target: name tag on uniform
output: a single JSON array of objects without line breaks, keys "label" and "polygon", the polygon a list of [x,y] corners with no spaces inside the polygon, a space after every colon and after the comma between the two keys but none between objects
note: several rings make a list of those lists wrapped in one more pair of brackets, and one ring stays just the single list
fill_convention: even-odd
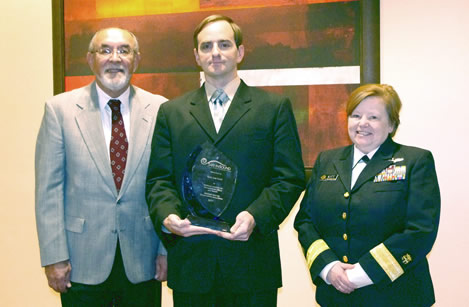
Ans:
[{"label": "name tag on uniform", "polygon": [[332,175],[325,175],[325,174],[320,177],[320,181],[336,181],[338,177],[338,174]]},{"label": "name tag on uniform", "polygon": [[393,165],[391,165],[375,176],[374,181],[375,182],[383,182],[392,181],[405,180],[406,174],[406,166],[404,165],[399,166]]}]

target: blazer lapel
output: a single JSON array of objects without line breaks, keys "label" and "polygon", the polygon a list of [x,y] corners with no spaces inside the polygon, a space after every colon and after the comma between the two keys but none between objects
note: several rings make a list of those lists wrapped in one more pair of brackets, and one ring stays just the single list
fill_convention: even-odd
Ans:
[{"label": "blazer lapel", "polygon": [[117,196],[117,191],[112,176],[112,172],[105,141],[100,112],[98,98],[94,82],[88,87],[89,91],[83,99],[79,99],[76,105],[79,109],[76,116],[76,122],[86,145],[95,164],[104,181],[109,187],[113,193]]},{"label": "blazer lapel", "polygon": [[133,87],[131,86],[130,90],[131,90],[129,98],[130,104],[130,129],[129,148],[124,179],[122,185],[120,194],[122,195],[132,179],[141,160],[144,152],[147,145],[147,141],[151,132],[152,115],[146,112],[146,111],[150,104],[140,100]]},{"label": "blazer lapel", "polygon": [[371,178],[372,178],[378,174],[384,169],[393,163],[391,159],[395,151],[396,145],[389,136],[388,138],[380,147],[376,153],[364,169],[360,174],[352,190],[356,190],[363,184]]},{"label": "blazer lapel", "polygon": [[252,101],[251,97],[249,93],[249,87],[242,81],[225,116],[219,131],[216,137],[215,142],[216,143],[220,141],[233,127],[243,116],[247,112],[249,111],[251,107],[250,102]]},{"label": "blazer lapel", "polygon": [[333,162],[337,172],[339,176],[339,178],[347,191],[350,191],[351,181],[352,164],[353,154],[353,145],[344,148],[344,149],[338,160],[337,160]]},{"label": "blazer lapel", "polygon": [[194,118],[205,132],[211,139],[213,142],[217,137],[217,133],[213,121],[207,99],[205,91],[205,86],[203,86],[197,90],[194,95],[191,99],[189,103],[190,103],[189,112]]}]

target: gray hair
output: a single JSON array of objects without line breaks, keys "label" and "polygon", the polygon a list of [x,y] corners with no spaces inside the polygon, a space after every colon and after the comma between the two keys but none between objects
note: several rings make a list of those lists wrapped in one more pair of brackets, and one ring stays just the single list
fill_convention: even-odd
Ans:
[{"label": "gray hair", "polygon": [[134,44],[135,46],[133,50],[137,53],[139,52],[139,45],[137,37],[131,32],[127,30],[115,27],[108,27],[110,28],[106,28],[98,30],[93,36],[89,44],[88,48],[88,52],[90,52],[91,53],[96,51],[95,48],[96,39],[99,34],[105,31],[112,30],[110,29],[117,30],[128,33],[133,39],[134,40]]}]

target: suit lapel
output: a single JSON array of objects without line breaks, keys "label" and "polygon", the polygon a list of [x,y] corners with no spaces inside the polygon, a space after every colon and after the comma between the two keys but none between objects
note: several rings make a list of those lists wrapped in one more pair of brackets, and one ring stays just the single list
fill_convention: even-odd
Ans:
[{"label": "suit lapel", "polygon": [[216,132],[211,113],[208,103],[204,86],[197,90],[192,98],[191,97],[189,112],[195,119],[205,132],[210,138],[214,144],[218,143],[233,127],[239,120],[251,107],[249,103],[251,102],[251,98],[249,94],[249,88],[242,80],[240,85],[226,114],[218,133]]},{"label": "suit lapel", "polygon": [[251,107],[250,102],[251,102],[251,98],[249,94],[249,89],[247,85],[242,81],[226,114],[223,121],[215,140],[215,143],[219,142],[232,128],[240,119]]},{"label": "suit lapel", "polygon": [[389,136],[388,138],[380,147],[376,153],[364,169],[360,174],[352,190],[356,190],[363,184],[371,178],[372,178],[378,174],[384,169],[393,163],[391,160],[396,148],[396,145]]},{"label": "suit lapel", "polygon": [[333,162],[337,172],[339,176],[339,178],[347,191],[350,191],[351,179],[352,166],[353,152],[353,145],[344,148],[339,158]]},{"label": "suit lapel", "polygon": [[129,98],[130,106],[130,129],[129,148],[124,178],[121,189],[121,193],[122,195],[132,179],[143,156],[149,135],[151,131],[152,115],[146,112],[146,111],[150,104],[140,100],[138,95],[136,95],[135,89],[131,86],[130,90],[131,90]]},{"label": "suit lapel", "polygon": [[95,83],[93,83],[86,89],[89,90],[85,93],[83,98],[78,100],[77,104],[76,104],[79,110],[76,116],[76,121],[84,141],[96,166],[104,181],[109,187],[117,197],[117,194],[115,184],[112,178],[112,172],[105,141],[97,93],[96,90]]},{"label": "suit lapel", "polygon": [[217,133],[213,121],[207,99],[205,91],[205,86],[203,86],[197,90],[194,95],[190,100],[189,112],[194,118],[205,132],[211,139],[213,142],[217,137]]}]

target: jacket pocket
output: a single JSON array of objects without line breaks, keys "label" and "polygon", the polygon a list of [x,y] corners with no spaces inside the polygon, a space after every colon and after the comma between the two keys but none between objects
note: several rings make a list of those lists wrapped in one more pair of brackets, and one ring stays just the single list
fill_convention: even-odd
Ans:
[{"label": "jacket pocket", "polygon": [[85,219],[71,216],[66,216],[65,223],[65,229],[72,232],[78,233],[82,233],[84,228]]},{"label": "jacket pocket", "polygon": [[403,181],[388,181],[390,182],[385,182],[373,183],[376,184],[375,189],[376,192],[389,192],[400,191],[404,191],[406,190],[406,186]]}]

